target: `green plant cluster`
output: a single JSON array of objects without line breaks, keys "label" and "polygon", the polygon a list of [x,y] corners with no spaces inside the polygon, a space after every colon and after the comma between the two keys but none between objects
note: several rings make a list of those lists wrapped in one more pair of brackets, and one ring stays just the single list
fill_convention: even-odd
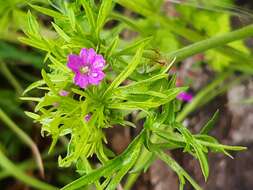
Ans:
[{"label": "green plant cluster", "polygon": [[[166,150],[180,149],[198,159],[205,181],[209,176],[208,152],[219,152],[230,156],[229,151],[245,150],[245,147],[221,145],[214,137],[209,136],[209,132],[214,127],[218,113],[206,124],[198,134],[193,134],[181,122],[182,118],[178,118],[182,105],[176,97],[188,88],[182,87],[176,87],[176,76],[168,74],[173,63],[200,52],[224,45],[230,42],[248,37],[253,34],[252,25],[239,31],[225,34],[221,37],[206,40],[198,33],[185,28],[179,23],[164,16],[160,9],[162,1],[146,0],[131,1],[119,0],[115,1],[107,0],[96,3],[92,0],[79,0],[77,1],[57,1],[57,3],[51,3],[52,7],[48,7],[31,4],[31,9],[52,18],[50,35],[43,34],[40,24],[30,11],[27,14],[27,20],[24,30],[26,37],[19,38],[21,42],[36,48],[45,52],[45,63],[47,60],[47,69],[41,71],[42,79],[30,85],[24,92],[23,100],[37,102],[34,112],[26,112],[27,115],[42,125],[42,136],[52,136],[50,152],[54,152],[54,147],[59,139],[65,137],[68,143],[66,155],[59,156],[59,166],[68,167],[72,164],[76,165],[77,171],[83,176],[62,188],[67,190],[80,188],[95,184],[96,189],[104,189],[111,190],[116,189],[126,175],[141,172],[147,169],[154,160],[158,158],[164,161],[178,175],[180,182],[180,188],[182,190],[187,180],[196,189],[202,189],[183,168],[170,156],[166,154]],[[99,86],[91,86],[86,89],[81,89],[73,84],[73,74],[66,66],[67,56],[72,53],[78,54],[82,47],[93,48],[105,57],[107,63],[105,69],[106,77]],[[107,141],[103,129],[111,127],[133,127],[140,122],[144,124],[140,133],[122,154],[116,155],[106,147]],[[116,11],[119,5],[136,12],[147,18],[131,19]],[[179,49],[178,36],[183,37],[190,41],[204,41]],[[35,88],[41,90],[42,96],[38,97],[24,96]],[[93,167],[89,160],[91,156],[96,156],[100,163],[99,167]],[[132,40],[127,40],[121,37],[126,30],[132,31],[133,35]],[[169,28],[168,36],[164,39],[169,47],[164,47],[164,44],[158,45]],[[71,93],[67,96],[60,96],[61,89]],[[133,114],[135,119],[131,123],[126,117]],[[92,116],[88,122],[84,118],[88,113]],[[237,50],[227,45],[227,49]],[[229,54],[223,49],[222,54]],[[250,60],[249,56],[244,58]],[[163,52],[166,48],[168,52]]]}]

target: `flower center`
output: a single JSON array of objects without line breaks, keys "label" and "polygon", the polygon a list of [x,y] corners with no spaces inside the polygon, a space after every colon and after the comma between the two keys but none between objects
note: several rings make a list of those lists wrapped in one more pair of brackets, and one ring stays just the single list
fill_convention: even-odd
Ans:
[{"label": "flower center", "polygon": [[89,67],[87,66],[82,67],[80,68],[80,72],[83,74],[87,74],[89,71]]}]

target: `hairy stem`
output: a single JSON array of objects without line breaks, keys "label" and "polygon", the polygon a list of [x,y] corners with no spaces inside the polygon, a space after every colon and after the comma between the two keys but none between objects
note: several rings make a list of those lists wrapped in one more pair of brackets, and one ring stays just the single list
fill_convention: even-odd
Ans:
[{"label": "hairy stem", "polygon": [[171,59],[175,57],[177,58],[177,61],[180,61],[186,58],[191,56],[205,51],[210,49],[219,47],[229,43],[235,41],[247,38],[253,36],[253,25],[250,25],[243,28],[224,34],[220,35],[204,40],[197,42],[193,44],[167,54],[166,57],[170,58]]}]

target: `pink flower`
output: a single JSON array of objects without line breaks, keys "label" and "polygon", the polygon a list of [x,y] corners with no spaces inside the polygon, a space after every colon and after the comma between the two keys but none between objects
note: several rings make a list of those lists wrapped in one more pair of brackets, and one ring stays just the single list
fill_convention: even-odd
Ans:
[{"label": "pink flower", "polygon": [[65,90],[60,90],[59,93],[60,96],[68,96],[69,94],[69,92]]},{"label": "pink flower", "polygon": [[85,115],[84,119],[87,123],[91,118],[91,114],[90,113],[86,115]]},{"label": "pink flower", "polygon": [[189,102],[193,99],[193,95],[190,93],[185,92],[181,92],[177,97],[177,99],[187,102]]},{"label": "pink flower", "polygon": [[80,55],[70,54],[68,57],[68,61],[67,66],[75,73],[74,82],[76,85],[82,88],[85,88],[90,85],[97,85],[102,81],[105,76],[105,75],[102,70],[105,65],[105,61],[102,55],[98,54],[91,48],[89,49],[83,48],[80,53]]},{"label": "pink flower", "polygon": [[59,105],[59,103],[57,102],[55,102],[51,105],[55,108],[57,108]]}]

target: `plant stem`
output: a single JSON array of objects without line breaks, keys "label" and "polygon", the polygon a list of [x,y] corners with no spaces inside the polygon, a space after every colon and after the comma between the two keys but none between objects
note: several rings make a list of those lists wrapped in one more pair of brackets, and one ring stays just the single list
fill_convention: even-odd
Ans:
[{"label": "plant stem", "polygon": [[28,52],[16,47],[15,46],[2,41],[0,41],[0,59],[3,60],[8,60],[15,61],[15,64],[20,65],[33,65],[35,68],[40,69],[43,67],[43,57],[38,54],[34,52]]},{"label": "plant stem", "polygon": [[[253,25],[249,25],[251,26],[248,26],[233,32],[230,32],[226,34],[218,36],[205,40],[196,43],[188,46],[179,50],[172,52],[166,55],[166,58],[171,60],[172,59],[176,57],[178,59],[175,61],[179,61],[184,59],[195,54],[205,51],[209,49],[214,48],[217,46],[221,46],[233,41],[248,37],[252,35],[253,35]],[[228,73],[224,73],[218,78],[210,85],[201,91],[201,93],[197,96],[195,98],[191,104],[189,104],[178,116],[176,120],[181,121],[189,114],[195,109],[197,108],[202,99],[206,96],[226,79],[231,73],[227,72]],[[135,173],[137,174],[130,174],[126,182],[125,187],[126,190],[130,190],[132,186],[137,179],[139,175],[139,174]],[[146,158],[149,158],[153,155],[145,149],[143,153],[140,157],[139,160],[142,166],[146,164],[145,160],[149,160]],[[210,99],[206,103],[210,101],[215,97],[219,94],[217,94]]]},{"label": "plant stem", "polygon": [[[203,52],[209,49],[214,48],[214,50],[219,52],[226,56],[231,57],[235,64],[232,64],[233,69],[249,73],[253,73],[253,68],[247,66],[253,63],[253,57],[232,47],[228,46],[220,47],[218,47],[226,44],[237,40],[241,40],[248,37],[253,36],[253,25],[250,25],[241,29],[225,34],[215,37],[216,39],[209,41],[210,39],[206,40],[207,36],[202,35],[198,32],[187,28],[177,23],[172,19],[166,16],[160,15],[160,13],[149,9],[149,8],[141,6],[136,2],[133,1],[117,0],[115,1],[120,4],[120,5],[138,13],[148,18],[156,23],[158,22],[165,28],[169,31],[184,38],[190,42],[196,42],[200,41],[204,43],[193,45],[191,45],[185,48],[181,49],[182,51],[178,50],[167,54],[168,58],[173,59],[177,56],[177,61],[181,60],[187,56],[191,56],[197,53]],[[243,59],[244,66],[236,64],[238,60],[240,63]],[[188,50],[188,48],[193,48],[192,50]],[[126,22],[129,26],[129,22]],[[221,38],[225,36],[225,39]],[[149,58],[152,54],[148,56]]]},{"label": "plant stem", "polygon": [[179,122],[183,121],[186,117],[190,113],[198,107],[198,106],[201,102],[206,97],[228,78],[231,74],[230,72],[226,72],[228,73],[223,73],[214,80],[214,81],[204,88],[199,92],[197,94],[191,102],[184,107],[182,111],[181,111],[177,117],[177,121]]},{"label": "plant stem", "polygon": [[[27,160],[20,164],[17,164],[16,167],[20,169],[20,170],[24,172],[29,170],[29,171],[33,170],[38,169],[38,167],[36,163],[32,160]],[[4,170],[0,172],[0,180],[2,180],[11,176],[12,174],[8,171]],[[44,167],[47,168],[53,168],[58,167],[55,164],[55,162],[49,162],[45,163]]]},{"label": "plant stem", "polygon": [[191,45],[187,46],[183,48],[170,53],[166,55],[167,57],[171,59],[175,57],[177,58],[177,61],[180,61],[195,54],[203,52],[210,49],[219,47],[229,43],[235,41],[247,38],[253,36],[253,25],[250,25],[243,28],[230,32],[221,35],[215,36],[211,38],[197,42]]},{"label": "plant stem", "polygon": [[225,80],[229,78],[231,76],[231,72],[228,72],[220,74],[213,82],[212,82],[207,86],[200,91],[193,99],[191,102],[186,105],[176,118],[178,122],[182,122],[190,113],[209,102],[217,96],[223,93],[232,86],[240,81],[241,81],[248,77],[247,75],[240,77],[238,77],[234,80],[230,82],[226,82]]},{"label": "plant stem", "polygon": [[26,184],[27,184],[37,189],[46,190],[54,190],[59,189],[48,184],[38,180],[32,177],[27,175],[24,173],[9,160],[0,149],[0,166],[6,170],[8,172],[14,177],[18,179]]},{"label": "plant stem", "polygon": [[[171,157],[167,155],[167,154],[160,150],[158,150],[157,152],[156,150],[156,155],[168,165],[176,172],[179,174],[181,174],[189,181],[194,188],[196,190],[202,190],[202,189],[191,177],[175,160]],[[180,173],[179,172],[180,170]]]},{"label": "plant stem", "polygon": [[33,153],[37,164],[42,177],[44,177],[44,173],[43,164],[40,153],[36,145],[31,138],[18,127],[5,113],[0,107],[0,120],[2,120],[6,125],[7,126],[23,141],[26,145],[30,147]]},{"label": "plant stem", "polygon": [[0,39],[0,40],[4,40],[12,43],[19,44],[18,37],[22,36],[18,34],[17,33],[8,31],[8,32],[3,35],[4,34],[1,34]]},{"label": "plant stem", "polygon": [[[29,170],[38,169],[38,165],[34,160],[29,158],[21,163],[16,165],[16,167],[20,168],[20,170],[25,170],[23,171]],[[48,154],[48,151],[44,151],[41,155],[42,158],[45,159],[51,158],[64,152],[65,152],[65,148],[63,147],[61,147],[54,150],[53,154]],[[11,175],[8,171],[4,170],[0,172],[0,181],[5,178],[10,176]],[[55,166],[55,163],[48,163],[48,162],[44,164],[45,168],[50,168]]]},{"label": "plant stem", "polygon": [[[253,34],[253,25],[250,25],[244,28],[218,36],[205,40],[198,42],[181,49],[170,53],[166,55],[167,60],[168,59],[172,59],[176,57],[178,59],[175,61],[179,61],[184,59],[195,54],[208,50],[212,48],[216,48],[218,46],[222,46],[233,41],[241,39],[252,36]],[[177,118],[178,121],[182,121],[186,116],[194,110],[205,96],[213,90],[231,74],[231,73],[228,72],[223,74],[210,85],[201,91],[201,93],[196,97],[195,98],[193,102],[180,113]],[[132,186],[135,182],[137,179],[139,175],[138,173],[134,174],[130,174],[126,182],[125,187],[126,190],[130,190]],[[141,165],[145,165],[145,160],[148,160],[152,155],[151,153],[146,150],[145,149],[139,160],[141,164]],[[216,97],[215,95],[213,98]],[[209,101],[211,100],[210,98]]]},{"label": "plant stem", "polygon": [[0,62],[0,68],[2,73],[8,80],[14,88],[19,96],[20,95],[21,95],[23,91],[23,88],[22,87],[16,79],[12,74],[4,62]]},{"label": "plant stem", "polygon": [[[146,165],[147,162],[151,159],[153,154],[147,150],[148,149],[143,148],[142,153],[141,153],[139,158],[136,163],[136,165],[141,167],[145,165]],[[131,190],[132,187],[138,178],[141,173],[140,172],[138,173],[130,173],[125,184],[124,183],[124,188],[122,189],[127,190]]]}]

